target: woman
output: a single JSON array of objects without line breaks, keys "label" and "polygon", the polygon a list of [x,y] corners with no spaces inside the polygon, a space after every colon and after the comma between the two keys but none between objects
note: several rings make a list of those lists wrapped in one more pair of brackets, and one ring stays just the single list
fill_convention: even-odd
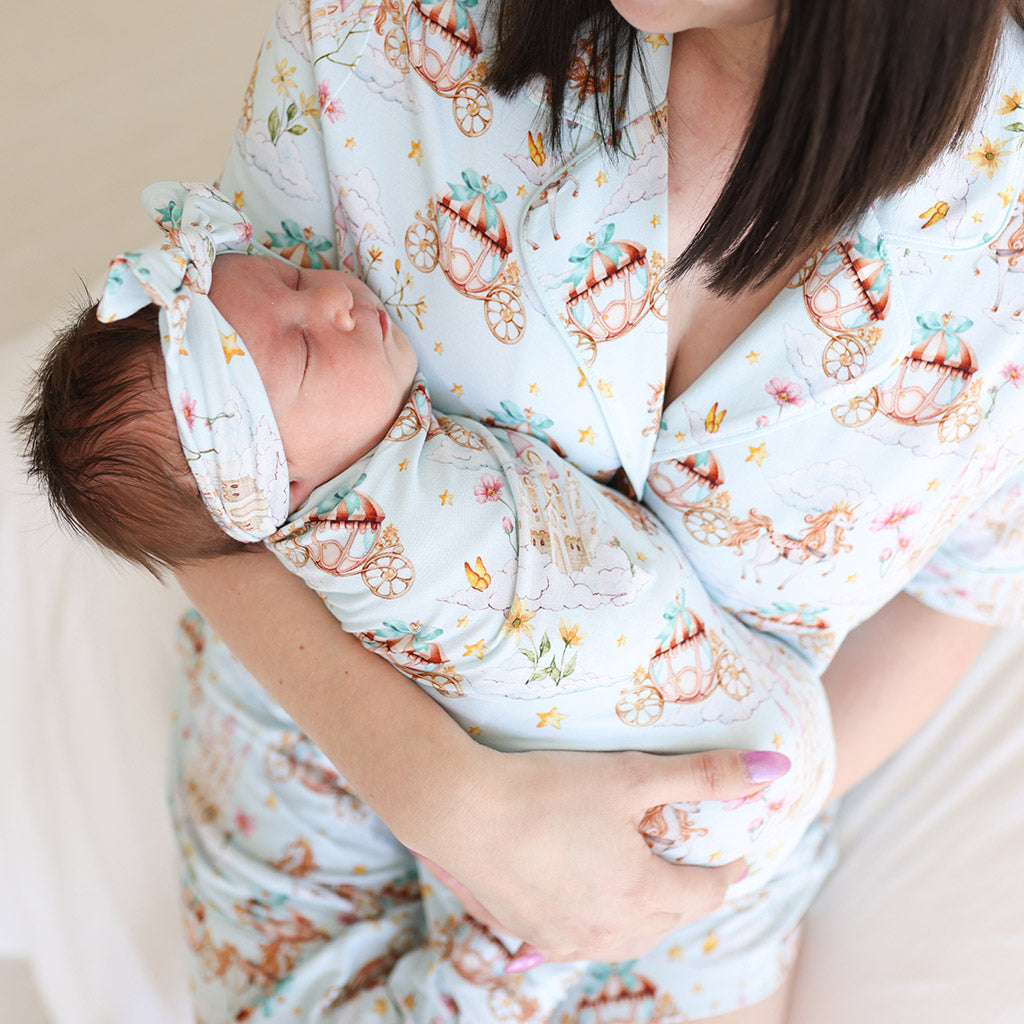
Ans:
[{"label": "woman", "polygon": [[[259,64],[223,187],[239,196],[272,246],[309,265],[333,256],[360,270],[394,310],[423,328],[420,362],[435,394],[449,393],[451,408],[542,432],[593,476],[622,469],[654,509],[666,520],[727,609],[800,645],[821,664],[837,720],[838,796],[894,750],[953,686],[986,636],[982,624],[949,629],[935,605],[971,618],[1019,615],[1008,580],[1001,593],[970,594],[1000,558],[966,517],[984,496],[997,520],[1020,515],[1011,486],[1019,462],[1005,400],[979,398],[981,374],[995,385],[1009,336],[976,293],[945,309],[972,280],[961,251],[1006,227],[1020,176],[999,142],[969,135],[1005,5],[904,4],[896,11],[803,3],[626,4],[594,5],[604,29],[580,47],[571,46],[584,11],[508,5],[494,26],[470,2],[383,5],[371,16],[284,6]],[[190,570],[182,581],[216,629],[404,843],[453,873],[509,933],[528,936],[547,958],[619,960],[645,952],[675,927],[715,908],[743,867],[671,868],[651,858],[635,827],[647,808],[681,796],[710,797],[738,770],[734,754],[687,761],[618,755],[499,755],[476,746],[384,663],[338,632],[301,589],[253,556],[210,571]],[[265,926],[272,914],[250,907],[250,926],[266,938],[264,990],[323,942],[319,935]],[[871,222],[870,205],[928,171],[952,137],[960,140],[960,177],[933,170],[910,199],[930,198],[920,210],[889,202]],[[1012,132],[1014,37],[1008,36],[1011,65],[981,117]],[[776,993],[735,1020],[778,1020],[785,1001],[785,963],[769,980]],[[955,558],[927,556],[958,524],[974,533]],[[658,158],[659,120],[646,114],[668,100],[668,176]],[[531,64],[522,57],[532,23],[550,43]],[[227,741],[219,765],[249,779],[239,748]],[[555,108],[547,122],[534,72],[546,73]],[[991,470],[982,475],[966,456],[985,438]],[[494,66],[484,75],[481,34],[496,39]],[[828,862],[824,846],[806,873],[811,890]],[[242,686],[235,704],[274,715]],[[294,878],[307,869],[279,856],[276,868]],[[898,592],[913,576],[924,604]],[[681,252],[670,288],[662,263]],[[886,709],[868,733],[860,726],[878,705]],[[916,247],[895,272],[891,252]],[[881,454],[894,476],[873,477]],[[627,39],[633,60],[613,61]],[[792,936],[776,936],[782,960]],[[695,1003],[690,1016],[718,1012]],[[503,102],[495,89],[522,90]]]}]

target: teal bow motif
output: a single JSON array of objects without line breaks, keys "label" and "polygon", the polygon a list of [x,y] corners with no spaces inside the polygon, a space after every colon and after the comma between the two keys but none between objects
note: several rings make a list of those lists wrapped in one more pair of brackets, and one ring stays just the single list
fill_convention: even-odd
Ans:
[{"label": "teal bow motif", "polygon": [[415,652],[427,656],[430,652],[430,642],[442,635],[443,629],[437,628],[429,629],[423,626],[414,631],[408,623],[384,620],[383,627],[374,631],[375,638],[379,640],[393,640],[408,637]]},{"label": "teal bow motif", "polygon": [[585,277],[595,253],[598,253],[618,267],[623,255],[623,250],[611,241],[615,228],[615,224],[609,221],[595,236],[594,244],[582,243],[574,247],[569,256],[569,261],[577,265],[565,279],[565,283],[570,283],[577,289]]},{"label": "teal bow motif", "polygon": [[663,614],[666,624],[657,638],[659,642],[667,640],[671,637],[677,617],[682,616],[688,632],[694,627],[695,621],[692,615],[685,605],[685,590],[680,589],[671,605],[667,607]]},{"label": "teal bow motif", "polygon": [[282,233],[268,231],[270,244],[274,249],[283,250],[301,245],[306,245],[309,260],[309,264],[312,269],[324,269],[324,263],[320,253],[330,249],[331,243],[324,235],[314,234],[307,238],[299,224],[295,220],[281,220]]},{"label": "teal bow motif", "polygon": [[914,333],[913,339],[916,344],[926,341],[937,333],[942,333],[945,337],[945,341],[952,354],[958,354],[961,342],[959,335],[973,326],[973,321],[965,317],[949,317],[948,323],[944,321],[942,316],[933,312],[929,312],[917,317],[917,322],[920,326]]},{"label": "teal bow motif", "polygon": [[[456,24],[456,30],[464,30],[468,27],[470,20],[468,9],[473,8],[477,6],[478,0],[455,0]],[[441,6],[446,0],[421,0],[421,6],[425,12],[428,8]]]},{"label": "teal bow motif", "polygon": [[496,204],[504,201],[507,197],[507,193],[498,185],[492,182],[485,186],[479,174],[474,169],[470,168],[462,172],[462,186],[448,182],[452,199],[458,202],[470,201],[479,196],[483,199],[486,229],[490,231],[496,226],[499,216]]},{"label": "teal bow motif", "polygon": [[889,265],[882,247],[882,240],[880,236],[874,243],[859,233],[856,248],[861,254],[869,259],[881,262],[883,265],[874,281],[868,290],[872,297],[880,297],[889,286],[890,280]]},{"label": "teal bow motif", "polygon": [[520,424],[525,422],[529,426],[531,435],[541,441],[547,442],[546,430],[554,425],[550,418],[538,415],[528,417],[523,409],[511,401],[501,401],[501,413],[494,410],[488,410],[497,425],[516,428]]},{"label": "teal bow motif", "polygon": [[591,965],[588,970],[588,974],[583,984],[585,993],[589,996],[597,995],[607,982],[614,977],[619,978],[627,991],[632,992],[642,987],[642,982],[633,971],[636,959],[619,963],[596,963]]}]

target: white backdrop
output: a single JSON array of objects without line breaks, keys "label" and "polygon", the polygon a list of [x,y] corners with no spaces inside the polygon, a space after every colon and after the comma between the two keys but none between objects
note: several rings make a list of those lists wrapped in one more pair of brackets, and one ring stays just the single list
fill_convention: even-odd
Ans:
[{"label": "white backdrop", "polygon": [[[42,503],[28,493],[5,430],[0,452],[0,955],[29,959],[54,1024],[177,1024],[187,1019],[181,948],[163,793],[163,756],[173,664],[172,629],[182,598],[57,533]],[[57,1],[48,5],[8,4],[0,46],[4,136],[0,151],[6,245],[1,248],[4,328],[0,344],[0,422],[16,413],[24,371],[82,277],[95,286],[110,255],[153,238],[137,202],[140,186],[159,177],[212,179],[220,168],[255,53],[275,0],[176,0],[175,4]],[[1024,641],[1002,633],[963,689],[917,739],[854,796],[843,814],[844,861],[810,917],[792,1024],[1020,1024],[1024,1017],[1024,872],[1020,871],[1024,828]],[[0,1018],[22,1021],[17,1008],[3,1003]]]}]

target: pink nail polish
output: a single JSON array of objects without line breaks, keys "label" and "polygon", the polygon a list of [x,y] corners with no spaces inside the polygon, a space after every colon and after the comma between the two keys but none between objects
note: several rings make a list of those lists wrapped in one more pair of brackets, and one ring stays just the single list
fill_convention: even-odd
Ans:
[{"label": "pink nail polish", "polygon": [[507,974],[522,973],[545,962],[544,955],[538,952],[533,953],[513,958],[507,965],[503,971]]},{"label": "pink nail polish", "polygon": [[764,783],[776,780],[788,773],[791,767],[791,761],[786,755],[773,751],[753,751],[746,752],[741,755],[745,765],[745,773],[748,780],[755,783]]}]

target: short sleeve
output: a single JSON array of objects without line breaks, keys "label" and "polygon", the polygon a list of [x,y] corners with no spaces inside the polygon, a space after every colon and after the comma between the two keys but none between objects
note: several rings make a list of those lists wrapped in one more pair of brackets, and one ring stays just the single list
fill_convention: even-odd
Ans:
[{"label": "short sleeve", "polygon": [[969,517],[963,520],[917,576],[905,588],[907,592],[930,607],[955,616],[996,625],[1024,625],[1024,471],[1019,471]]},{"label": "short sleeve", "polygon": [[334,116],[335,93],[327,80],[316,75],[313,58],[317,37],[312,37],[306,3],[282,3],[261,47],[244,102],[233,144],[218,185],[248,215],[254,226],[254,241],[268,246],[299,265],[317,268],[337,265],[333,198],[329,182],[323,124]]}]

